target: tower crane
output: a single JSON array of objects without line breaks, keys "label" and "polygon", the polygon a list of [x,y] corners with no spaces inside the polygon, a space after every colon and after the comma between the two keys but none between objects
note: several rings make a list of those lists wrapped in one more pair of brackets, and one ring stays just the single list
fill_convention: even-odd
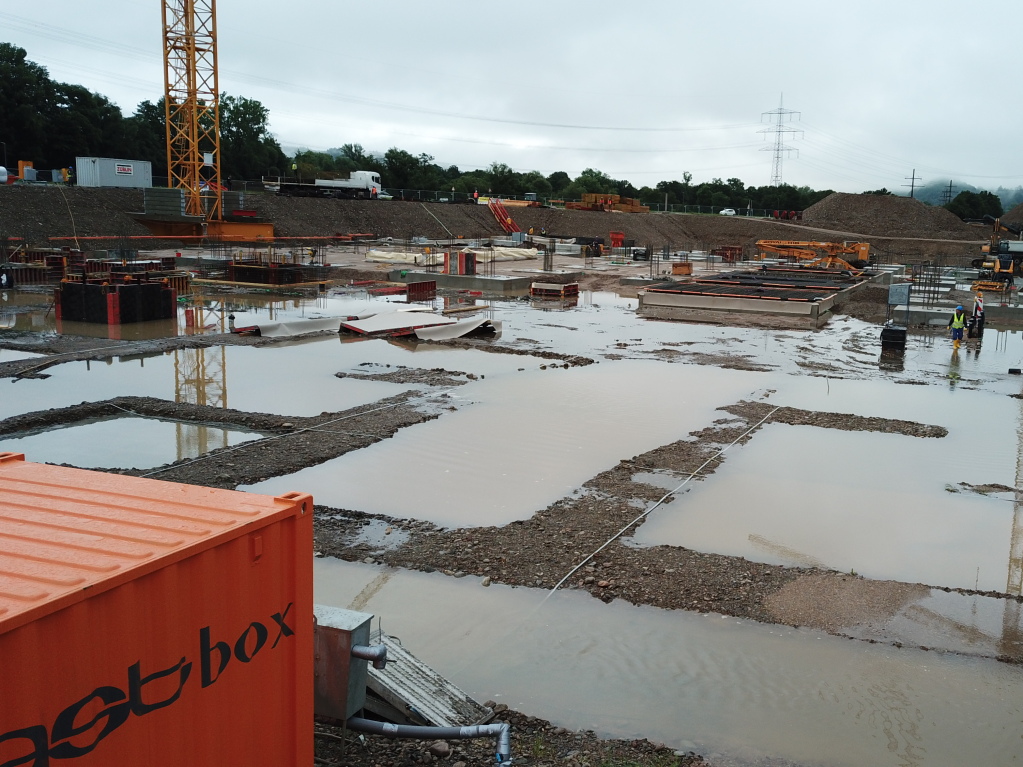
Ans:
[{"label": "tower crane", "polygon": [[169,194],[169,198],[154,194],[152,207],[147,194],[145,215],[138,219],[158,236],[206,237],[223,240],[249,241],[273,238],[273,226],[248,211],[225,209],[225,190],[221,182],[220,110],[217,52],[216,0],[162,0],[166,150],[169,189],[177,190],[177,195],[160,190],[151,191]]},{"label": "tower crane", "polygon": [[163,0],[163,44],[165,75],[166,152],[170,187],[184,190],[185,214],[215,220],[221,220],[222,190],[220,183],[220,146],[216,16],[215,0]]}]

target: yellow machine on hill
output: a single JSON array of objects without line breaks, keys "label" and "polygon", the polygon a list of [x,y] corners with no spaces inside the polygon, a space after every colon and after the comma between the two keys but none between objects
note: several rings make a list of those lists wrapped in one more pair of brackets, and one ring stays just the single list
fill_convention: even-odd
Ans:
[{"label": "yellow machine on hill", "polygon": [[[999,219],[986,215],[984,220],[992,223],[992,232],[988,245],[983,246],[984,257],[972,260],[972,267],[983,270],[974,285],[976,289],[998,290],[1013,284],[1015,276],[1021,272],[1021,261],[1023,261],[1023,243],[1019,239],[1023,234],[1023,229],[1001,222]],[[1003,232],[1016,235],[1016,239],[1006,239],[1002,237]]]},{"label": "yellow machine on hill", "polygon": [[756,246],[760,257],[770,254],[808,261],[804,266],[841,269],[855,271],[867,265],[870,259],[870,243],[854,242],[837,243],[833,242],[767,240],[758,240]]}]

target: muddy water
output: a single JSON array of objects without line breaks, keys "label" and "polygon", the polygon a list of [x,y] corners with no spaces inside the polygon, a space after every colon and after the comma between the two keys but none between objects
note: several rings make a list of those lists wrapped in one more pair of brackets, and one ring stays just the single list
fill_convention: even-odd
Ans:
[{"label": "muddy water", "polygon": [[[669,544],[789,566],[815,566],[860,574],[873,579],[889,579],[943,586],[1005,591],[1014,506],[999,499],[947,491],[946,482],[979,478],[956,465],[959,445],[942,440],[925,440],[902,436],[822,430],[814,427],[774,424],[762,430],[747,446],[733,449],[723,468],[683,496],[653,512],[634,538],[641,544]],[[998,471],[989,481],[1013,479]]]},{"label": "muddy water", "polygon": [[603,603],[577,592],[558,593],[538,610],[544,592],[493,586],[485,590],[475,578],[458,579],[323,560],[316,560],[316,601],[370,612],[380,617],[384,631],[399,636],[411,651],[479,700],[493,699],[570,728],[593,729],[602,735],[625,738],[643,737],[710,756],[719,765],[767,764],[770,757],[826,767],[1008,765],[1023,760],[1023,669],[987,660],[853,642],[812,632],[727,618]]},{"label": "muddy water", "polygon": [[996,657],[1023,658],[1023,606],[1015,601],[929,589],[921,597],[911,600],[890,617],[882,621],[842,628],[841,633],[865,639],[872,639],[890,643],[899,642],[905,645],[930,647],[959,653]]},{"label": "muddy water", "polygon": [[149,468],[184,459],[193,458],[219,448],[228,447],[259,438],[260,434],[225,428],[143,418],[126,417],[98,421],[39,433],[19,438],[0,437],[0,452],[22,452],[30,462],[65,463],[84,468]]},{"label": "muddy water", "polygon": [[36,358],[42,358],[44,355],[28,352],[24,352],[19,350],[5,349],[0,349],[0,362],[5,362]]},{"label": "muddy water", "polygon": [[714,409],[745,397],[762,382],[762,374],[693,366],[668,366],[651,362],[624,361],[578,368],[524,371],[479,381],[449,394],[460,409],[435,421],[415,426],[385,441],[318,466],[245,488],[271,494],[298,487],[313,494],[318,503],[392,516],[425,519],[443,526],[499,525],[525,518],[579,488],[585,481],[627,457],[682,438],[716,419]]},{"label": "muddy water", "polygon": [[144,396],[292,416],[312,415],[363,405],[406,390],[407,386],[354,379],[339,379],[333,374],[365,360],[365,355],[352,352],[332,336],[312,343],[265,348],[229,347],[178,350],[168,354],[129,360],[114,359],[107,362],[70,362],[48,369],[49,378],[2,382],[18,396],[0,398],[0,417],[125,395]]}]

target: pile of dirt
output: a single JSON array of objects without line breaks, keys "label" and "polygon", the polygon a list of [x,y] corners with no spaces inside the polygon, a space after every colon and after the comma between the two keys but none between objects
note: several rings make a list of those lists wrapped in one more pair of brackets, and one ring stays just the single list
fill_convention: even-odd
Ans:
[{"label": "pile of dirt", "polygon": [[1014,226],[1023,226],[1023,203],[1020,203],[1003,215],[1001,219],[1003,223],[1010,224]]},{"label": "pile of dirt", "polygon": [[956,215],[941,207],[929,206],[915,199],[890,195],[834,193],[803,212],[803,220],[805,224],[884,237],[903,237],[963,240],[974,240],[979,238],[977,230],[959,219]]}]

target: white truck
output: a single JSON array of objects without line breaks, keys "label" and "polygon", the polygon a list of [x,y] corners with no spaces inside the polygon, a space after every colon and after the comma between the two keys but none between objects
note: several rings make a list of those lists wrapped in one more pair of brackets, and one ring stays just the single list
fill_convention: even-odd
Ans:
[{"label": "white truck", "polygon": [[316,179],[310,182],[301,182],[263,177],[264,187],[269,191],[274,191],[281,196],[296,196],[359,199],[377,199],[381,192],[380,176],[377,172],[356,170],[343,177],[334,179]]}]

